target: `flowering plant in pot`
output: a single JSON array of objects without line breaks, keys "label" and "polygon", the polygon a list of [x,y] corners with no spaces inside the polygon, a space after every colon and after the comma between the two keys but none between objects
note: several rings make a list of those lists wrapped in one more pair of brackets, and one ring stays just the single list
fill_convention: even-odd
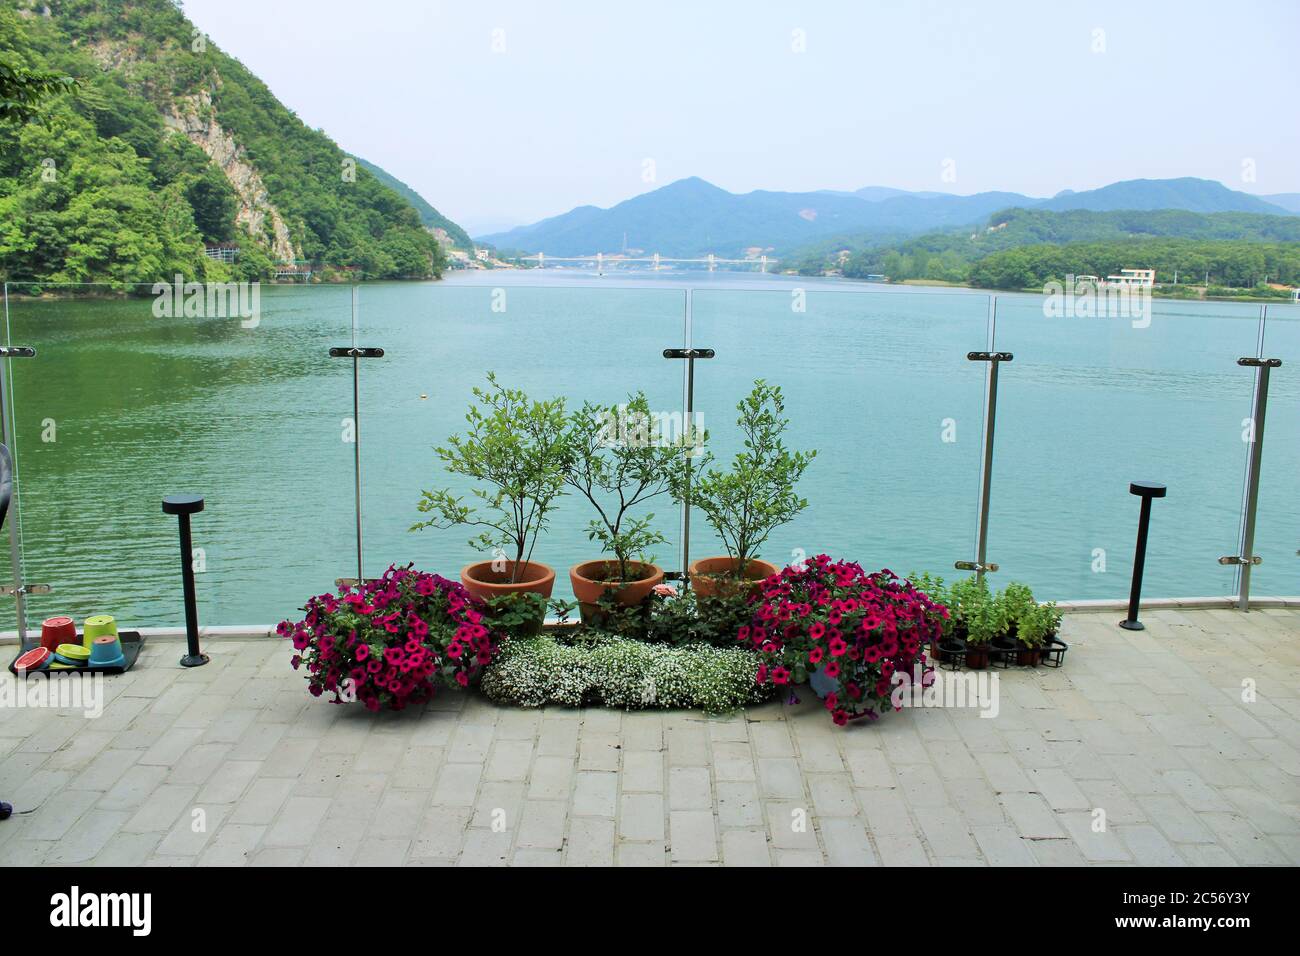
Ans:
[{"label": "flowering plant in pot", "polygon": [[818,555],[801,565],[789,566],[761,583],[750,624],[740,629],[737,639],[757,650],[763,659],[756,681],[778,686],[811,680],[838,726],[860,715],[875,718],[889,707],[895,673],[911,674],[915,665],[925,666],[924,648],[940,631],[949,611],[907,580],[900,580],[888,570],[866,573],[859,564]]},{"label": "flowering plant in pot", "polygon": [[688,568],[691,585],[701,596],[710,596],[726,590],[752,590],[756,582],[777,573],[777,567],[756,557],[759,549],[774,529],[794,519],[809,503],[795,492],[797,483],[818,452],[790,452],[781,440],[788,427],[781,389],[756,379],[752,392],[738,404],[738,424],[743,435],[743,450],[736,454],[729,471],[714,469],[712,453],[706,453],[699,463],[700,477],[692,484],[690,457],[671,473],[673,498],[685,504],[698,506],[724,545],[726,556],[698,559]]},{"label": "flowering plant in pot", "polygon": [[385,707],[397,710],[429,700],[439,685],[467,687],[498,654],[500,636],[483,624],[483,606],[458,583],[408,567],[390,567],[381,578],[366,582],[358,588],[343,586],[337,595],[323,594],[311,598],[303,608],[303,620],[280,622],[276,633],[291,639],[295,652],[290,663],[296,669],[306,667],[310,693],[316,696],[332,692],[334,703],[359,700],[373,712]]},{"label": "flowering plant in pot", "polygon": [[525,591],[549,598],[554,584],[555,570],[531,559],[537,536],[546,525],[556,500],[563,492],[567,455],[564,399],[533,401],[521,390],[504,388],[490,372],[487,389],[473,388],[477,404],[471,405],[466,417],[469,427],[466,436],[452,435],[446,447],[435,451],[449,473],[465,476],[479,483],[471,489],[481,511],[446,490],[423,491],[418,510],[433,516],[414,525],[411,530],[433,527],[443,529],[459,525],[484,529],[469,545],[493,553],[495,558],[466,565],[460,574],[463,585],[482,600]]},{"label": "flowering plant in pot", "polygon": [[565,442],[567,453],[564,482],[589,502],[597,514],[588,525],[588,540],[599,541],[608,558],[583,562],[570,568],[571,587],[579,603],[583,620],[594,624],[605,617],[600,608],[603,598],[623,607],[640,607],[665,576],[646,549],[667,540],[653,525],[654,514],[632,515],[630,511],[670,491],[670,475],[684,448],[680,439],[665,438],[654,426],[647,398],[640,391],[622,405],[607,407],[586,403],[573,414]]}]

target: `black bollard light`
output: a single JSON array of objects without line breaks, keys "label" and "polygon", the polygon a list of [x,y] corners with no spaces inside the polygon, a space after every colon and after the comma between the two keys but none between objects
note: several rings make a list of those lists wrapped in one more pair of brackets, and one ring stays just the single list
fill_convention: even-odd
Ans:
[{"label": "black bollard light", "polygon": [[199,667],[209,661],[209,657],[200,650],[190,524],[190,515],[204,510],[204,500],[202,496],[190,494],[167,495],[162,501],[162,509],[164,513],[178,516],[187,639],[187,654],[179,660],[182,667]]},{"label": "black bollard light", "polygon": [[1131,482],[1129,492],[1141,498],[1141,504],[1128,614],[1127,618],[1120,622],[1120,627],[1131,630],[1143,630],[1144,626],[1138,619],[1140,597],[1146,551],[1152,498],[1165,498],[1167,489],[1165,485],[1151,482]]}]

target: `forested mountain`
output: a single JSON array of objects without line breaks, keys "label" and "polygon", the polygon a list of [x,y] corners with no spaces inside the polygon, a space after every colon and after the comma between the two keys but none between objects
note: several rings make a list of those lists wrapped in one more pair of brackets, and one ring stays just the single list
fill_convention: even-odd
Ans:
[{"label": "forested mountain", "polygon": [[996,211],[1016,207],[1051,210],[1169,209],[1202,212],[1237,211],[1286,215],[1289,210],[1214,182],[1201,179],[1137,180],[1043,200],[1008,192],[987,192],[964,196],[933,192],[908,192],[875,185],[852,192],[823,191],[806,193],[756,191],[741,195],[730,193],[699,178],[681,180],[603,210],[587,205],[535,224],[483,237],[483,241],[497,246],[563,256],[618,253],[624,246],[670,256],[699,256],[711,252],[729,257],[758,251],[796,262],[818,252],[826,256],[843,248],[863,248],[938,229],[975,226]]},{"label": "forested mountain", "polygon": [[1184,287],[1206,283],[1211,294],[1221,289],[1251,289],[1252,293],[1288,297],[1288,292],[1264,287],[1264,281],[1300,286],[1300,243],[1279,243],[1182,239],[1178,238],[1136,238],[1123,241],[1029,245],[994,253],[971,264],[965,280],[972,286],[1002,289],[1040,288],[1049,280],[1062,280],[1069,275],[1113,275],[1123,268],[1141,267],[1157,269],[1156,281],[1163,285],[1179,280]]},{"label": "forested mountain", "polygon": [[1161,281],[1171,281],[1175,270],[1188,280],[1208,273],[1220,285],[1255,285],[1266,275],[1279,282],[1300,282],[1300,217],[1241,213],[1198,213],[1176,210],[1094,212],[1087,210],[1056,212],[1036,208],[999,211],[981,229],[929,233],[909,240],[868,247],[839,264],[820,251],[802,262],[801,270],[812,275],[837,264],[846,276],[886,275],[892,280],[921,279],[1020,288],[1041,284],[1036,276],[1063,278],[1067,274],[1111,274],[1123,267],[1152,267],[1161,272]]},{"label": "forested mountain", "polygon": [[430,229],[439,229],[445,232],[455,247],[467,251],[473,250],[473,242],[463,228],[443,215],[411,187],[383,169],[360,157],[355,157],[359,164],[383,184],[403,197],[417,212],[423,225]]},{"label": "forested mountain", "polygon": [[[200,279],[267,277],[276,261],[305,260],[371,277],[426,277],[440,274],[446,256],[412,204],[347,155],[322,132],[308,128],[238,61],[219,51],[169,0],[5,0],[0,6],[0,60],[20,66],[69,74],[78,88],[51,101],[37,122],[0,124],[0,273],[9,278],[61,282],[149,282],[179,274]],[[236,242],[241,250],[233,266],[204,257],[204,244]]]}]

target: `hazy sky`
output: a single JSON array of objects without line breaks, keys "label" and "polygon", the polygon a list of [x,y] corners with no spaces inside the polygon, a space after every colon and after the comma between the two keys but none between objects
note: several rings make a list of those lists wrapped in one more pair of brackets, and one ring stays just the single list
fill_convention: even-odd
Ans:
[{"label": "hazy sky", "polygon": [[303,120],[412,185],[440,210],[476,233],[533,221],[586,203],[604,206],[692,174],[735,192],[890,186],[969,193],[998,188],[1042,196],[1125,179],[1200,176],[1254,193],[1300,192],[1300,124],[1294,108],[1300,87],[1300,3],[1295,0],[1120,2],[1025,0],[980,3],[723,0],[484,2],[476,0],[184,0],[185,11],[221,48],[244,62]]}]

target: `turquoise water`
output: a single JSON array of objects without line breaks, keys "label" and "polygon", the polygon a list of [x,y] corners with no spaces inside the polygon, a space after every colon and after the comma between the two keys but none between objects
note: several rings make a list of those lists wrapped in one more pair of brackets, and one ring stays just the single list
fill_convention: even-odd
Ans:
[{"label": "turquoise water", "polygon": [[[1036,296],[999,295],[993,324],[986,294],[739,275],[595,275],[590,273],[464,273],[439,283],[366,285],[359,289],[355,342],[385,348],[386,357],[361,362],[360,413],[366,574],[406,561],[454,577],[463,564],[486,557],[468,547],[466,530],[409,532],[421,488],[468,489],[442,473],[432,449],[461,427],[471,388],[489,371],[532,394],[611,403],[643,389],[657,411],[682,409],[684,363],[662,359],[662,349],[687,344],[716,349],[717,358],[697,363],[695,403],[720,455],[735,450],[734,405],[759,376],[783,386],[792,427],[787,444],[820,452],[801,487],[811,507],[767,542],[762,555],[778,563],[821,551],[899,570],[945,570],[974,556],[986,366],[964,356],[992,346],[1016,356],[1001,369],[988,556],[1002,568],[993,581],[1026,580],[1045,599],[1126,597],[1138,506],[1127,482],[1145,478],[1169,484],[1169,496],[1155,505],[1145,591],[1148,596],[1222,595],[1234,590],[1234,573],[1216,560],[1237,551],[1253,374],[1235,360],[1260,351],[1285,361],[1272,375],[1256,551],[1255,594],[1300,594],[1300,507],[1300,307],[1276,305],[1262,330],[1256,305],[1156,301],[1150,327],[1134,329],[1127,319],[1047,319]],[[51,614],[108,612],[133,625],[175,624],[182,620],[175,520],[160,514],[161,495],[185,489],[206,495],[208,507],[194,522],[201,620],[206,624],[272,623],[355,569],[353,446],[343,439],[352,410],[351,362],[327,357],[328,347],[353,343],[352,290],[342,287],[265,287],[257,328],[227,318],[155,318],[151,299],[9,301],[9,342],[37,347],[37,358],[11,360],[25,577],[56,589],[28,600],[29,623]],[[587,507],[565,498],[534,555],[557,568],[566,595],[568,565],[596,555],[586,537]],[[655,549],[660,565],[680,566],[681,515],[662,498],[651,509],[669,542]],[[698,514],[691,520],[691,555],[719,552],[711,531]]]}]

